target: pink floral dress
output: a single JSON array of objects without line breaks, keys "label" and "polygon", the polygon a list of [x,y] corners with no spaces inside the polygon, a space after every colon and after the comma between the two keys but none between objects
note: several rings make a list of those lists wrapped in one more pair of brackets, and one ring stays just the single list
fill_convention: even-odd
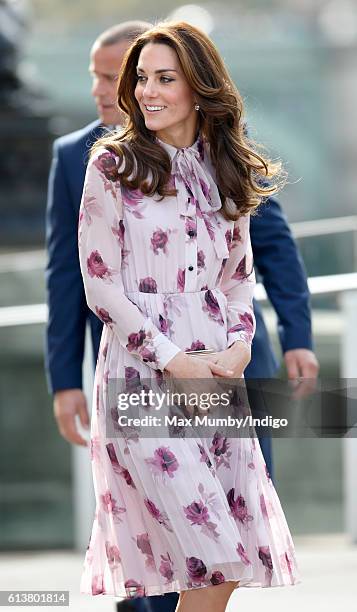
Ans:
[{"label": "pink floral dress", "polygon": [[210,438],[175,438],[107,437],[107,416],[117,421],[118,413],[114,408],[108,416],[107,390],[110,379],[124,379],[130,385],[146,378],[159,381],[166,364],[181,350],[195,350],[207,347],[222,351],[237,340],[251,343],[255,325],[252,302],[255,281],[249,233],[249,215],[236,222],[225,220],[219,211],[221,204],[207,145],[199,138],[192,147],[179,149],[157,140],[169,154],[172,164],[172,183],[178,194],[162,199],[124,188],[121,184],[117,157],[103,148],[97,151],[88,164],[79,220],[79,254],[88,305],[104,323],[95,376],[91,430],[91,456],[96,499],[96,511],[81,582],[81,592],[129,597],[160,594],[218,584],[226,580],[240,581],[240,586],[270,587],[296,584],[299,580],[292,539],[275,489],[267,471],[258,441],[255,437],[225,438],[218,431]]}]

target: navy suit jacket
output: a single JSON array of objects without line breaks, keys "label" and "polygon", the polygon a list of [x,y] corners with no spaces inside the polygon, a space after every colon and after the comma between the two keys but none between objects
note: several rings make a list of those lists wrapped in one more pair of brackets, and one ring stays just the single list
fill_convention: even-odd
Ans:
[{"label": "navy suit jacket", "polygon": [[[94,141],[103,133],[104,129],[97,120],[83,129],[57,139],[53,147],[53,158],[49,180],[46,226],[46,241],[48,253],[48,261],[46,269],[46,282],[49,313],[46,337],[46,368],[49,390],[53,393],[58,390],[73,388],[82,388],[82,367],[86,321],[89,320],[95,361],[97,356],[102,328],[102,323],[87,306],[78,258],[77,235],[79,210],[89,150]],[[312,348],[309,294],[304,267],[286,219],[278,202],[271,197],[262,207],[258,215],[251,218],[251,238],[256,269],[277,314],[280,340],[283,352],[296,348]],[[278,366],[268,335],[259,304],[255,303],[257,327],[252,349],[252,359],[245,373],[247,378],[269,378],[276,374]]]}]

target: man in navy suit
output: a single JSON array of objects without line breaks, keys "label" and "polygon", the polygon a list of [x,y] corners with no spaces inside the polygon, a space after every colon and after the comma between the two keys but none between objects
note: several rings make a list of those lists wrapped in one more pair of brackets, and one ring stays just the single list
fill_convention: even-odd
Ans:
[{"label": "man in navy suit", "polygon": [[[82,368],[86,322],[89,321],[95,361],[98,353],[102,323],[87,306],[78,258],[77,235],[78,217],[88,155],[91,144],[105,132],[105,126],[121,125],[121,116],[115,105],[116,80],[124,54],[132,39],[151,25],[140,22],[130,22],[107,30],[96,40],[92,48],[90,69],[93,79],[92,94],[96,102],[99,120],[78,131],[56,140],[53,149],[53,159],[49,181],[46,241],[49,255],[46,275],[49,315],[47,328],[46,365],[49,388],[54,397],[54,412],[60,432],[69,442],[86,446],[87,442],[78,432],[75,420],[77,414],[83,427],[90,426],[86,398],[82,390]],[[255,265],[278,317],[280,341],[289,378],[316,378],[318,366],[312,347],[309,295],[303,264],[285,218],[277,201],[271,197],[262,208],[259,215],[251,218],[251,236]],[[263,319],[260,307],[256,302],[255,307],[257,327],[252,349],[252,359],[245,372],[246,378],[269,378],[276,374],[278,367]],[[174,610],[177,598],[175,594],[118,604],[118,610],[150,610],[149,601],[153,612]],[[268,469],[272,475],[271,437],[266,437],[259,440]]]}]

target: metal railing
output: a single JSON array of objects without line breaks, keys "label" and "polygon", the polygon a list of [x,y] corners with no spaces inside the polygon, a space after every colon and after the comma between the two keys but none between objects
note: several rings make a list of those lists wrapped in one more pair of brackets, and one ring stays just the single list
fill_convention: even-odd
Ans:
[{"label": "metal railing", "polygon": [[[354,245],[356,258],[357,256],[357,215],[336,217],[291,223],[289,226],[295,239],[303,239],[311,237],[331,235],[352,232],[354,236]],[[0,273],[18,270],[40,269],[45,267],[46,261],[46,253],[44,249],[36,249],[38,250],[0,254]]]}]

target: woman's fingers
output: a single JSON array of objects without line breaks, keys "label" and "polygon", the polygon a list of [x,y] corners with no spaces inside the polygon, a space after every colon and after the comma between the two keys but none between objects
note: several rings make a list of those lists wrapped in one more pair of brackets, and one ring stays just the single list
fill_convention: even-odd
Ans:
[{"label": "woman's fingers", "polygon": [[215,363],[211,361],[207,362],[210,368],[212,373],[222,376],[232,377],[234,375],[234,371],[231,369],[219,364],[220,363]]}]

